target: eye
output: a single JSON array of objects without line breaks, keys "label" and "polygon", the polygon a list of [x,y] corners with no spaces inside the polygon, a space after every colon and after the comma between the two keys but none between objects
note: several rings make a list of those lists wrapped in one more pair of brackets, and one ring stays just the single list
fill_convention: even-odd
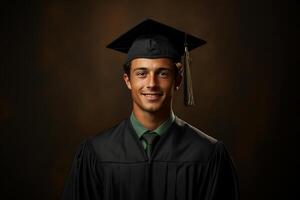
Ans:
[{"label": "eye", "polygon": [[159,76],[165,78],[163,77],[168,77],[169,73],[169,71],[167,70],[163,70],[159,72]]},{"label": "eye", "polygon": [[135,74],[137,75],[135,76],[141,77],[145,77],[146,75],[146,71],[142,70],[137,70]]}]

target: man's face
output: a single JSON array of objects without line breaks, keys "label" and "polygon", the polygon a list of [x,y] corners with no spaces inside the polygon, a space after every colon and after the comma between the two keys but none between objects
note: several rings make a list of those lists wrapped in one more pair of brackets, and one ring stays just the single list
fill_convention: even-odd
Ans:
[{"label": "man's face", "polygon": [[175,90],[178,90],[181,80],[181,76],[179,75],[175,78],[175,66],[172,60],[167,58],[148,59],[146,58],[138,58],[131,61],[130,77],[126,74],[124,74],[124,79],[128,88],[130,89],[133,101],[133,108],[135,112],[148,112],[152,113],[161,112],[169,112],[171,108],[173,95]]}]

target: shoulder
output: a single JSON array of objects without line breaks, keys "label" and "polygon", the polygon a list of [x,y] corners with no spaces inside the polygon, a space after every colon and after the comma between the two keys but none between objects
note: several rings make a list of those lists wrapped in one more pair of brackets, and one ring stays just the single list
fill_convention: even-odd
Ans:
[{"label": "shoulder", "polygon": [[204,145],[208,147],[213,146],[218,142],[218,140],[207,134],[195,127],[183,120],[177,117],[176,116],[175,123],[176,129],[179,129],[181,134],[180,135],[181,139],[185,141],[189,141],[196,144],[197,145]]},{"label": "shoulder", "polygon": [[213,156],[215,151],[220,148],[219,145],[223,143],[219,141],[215,138],[207,134],[195,127],[183,120],[177,117],[176,117],[174,125],[175,126],[176,138],[177,148],[175,148],[180,150],[185,149],[183,156],[184,160],[189,161],[196,161],[207,162]]},{"label": "shoulder", "polygon": [[126,119],[122,121],[110,128],[97,133],[97,134],[89,138],[91,144],[97,153],[98,152],[103,152],[103,151],[113,147],[114,148],[116,148],[122,140],[124,136],[124,134],[123,134],[126,128],[127,126],[128,128],[128,119]]},{"label": "shoulder", "polygon": [[183,120],[177,117],[176,116],[175,122],[176,126],[180,128],[185,134],[184,136],[192,138],[196,140],[196,142],[202,142],[210,144],[213,144],[217,142],[218,140],[207,134],[195,127]]}]

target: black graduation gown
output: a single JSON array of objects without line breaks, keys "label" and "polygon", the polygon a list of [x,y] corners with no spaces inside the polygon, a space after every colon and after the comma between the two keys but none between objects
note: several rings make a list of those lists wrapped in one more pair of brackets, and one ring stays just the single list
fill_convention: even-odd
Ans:
[{"label": "black graduation gown", "polygon": [[86,140],[80,146],[77,152],[68,178],[62,196],[62,200],[157,200],[232,200],[239,199],[238,181],[233,163],[226,149],[222,143],[207,135],[177,117],[167,133],[163,135],[154,147],[150,160],[149,160],[128,118],[114,127]]}]

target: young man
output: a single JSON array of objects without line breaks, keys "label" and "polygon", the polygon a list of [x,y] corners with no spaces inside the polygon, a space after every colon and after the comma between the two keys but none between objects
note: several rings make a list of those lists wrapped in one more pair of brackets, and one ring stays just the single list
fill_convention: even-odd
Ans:
[{"label": "young man", "polygon": [[[150,200],[212,200],[225,199],[234,200],[239,198],[238,183],[236,173],[231,159],[223,143],[209,136],[175,116],[172,110],[172,102],[174,94],[180,87],[184,71],[186,84],[190,81],[188,73],[188,51],[205,43],[204,41],[165,25],[149,19],[139,24],[110,44],[108,47],[128,54],[125,66],[124,80],[131,93],[133,104],[133,109],[130,117],[112,128],[86,140],[81,145],[74,159],[70,175],[66,183],[62,199],[67,200],[114,200],[118,199],[129,200],[139,200],[143,199]],[[189,86],[186,95],[187,104],[194,104]],[[185,62],[184,67],[180,62],[183,53]]]}]

